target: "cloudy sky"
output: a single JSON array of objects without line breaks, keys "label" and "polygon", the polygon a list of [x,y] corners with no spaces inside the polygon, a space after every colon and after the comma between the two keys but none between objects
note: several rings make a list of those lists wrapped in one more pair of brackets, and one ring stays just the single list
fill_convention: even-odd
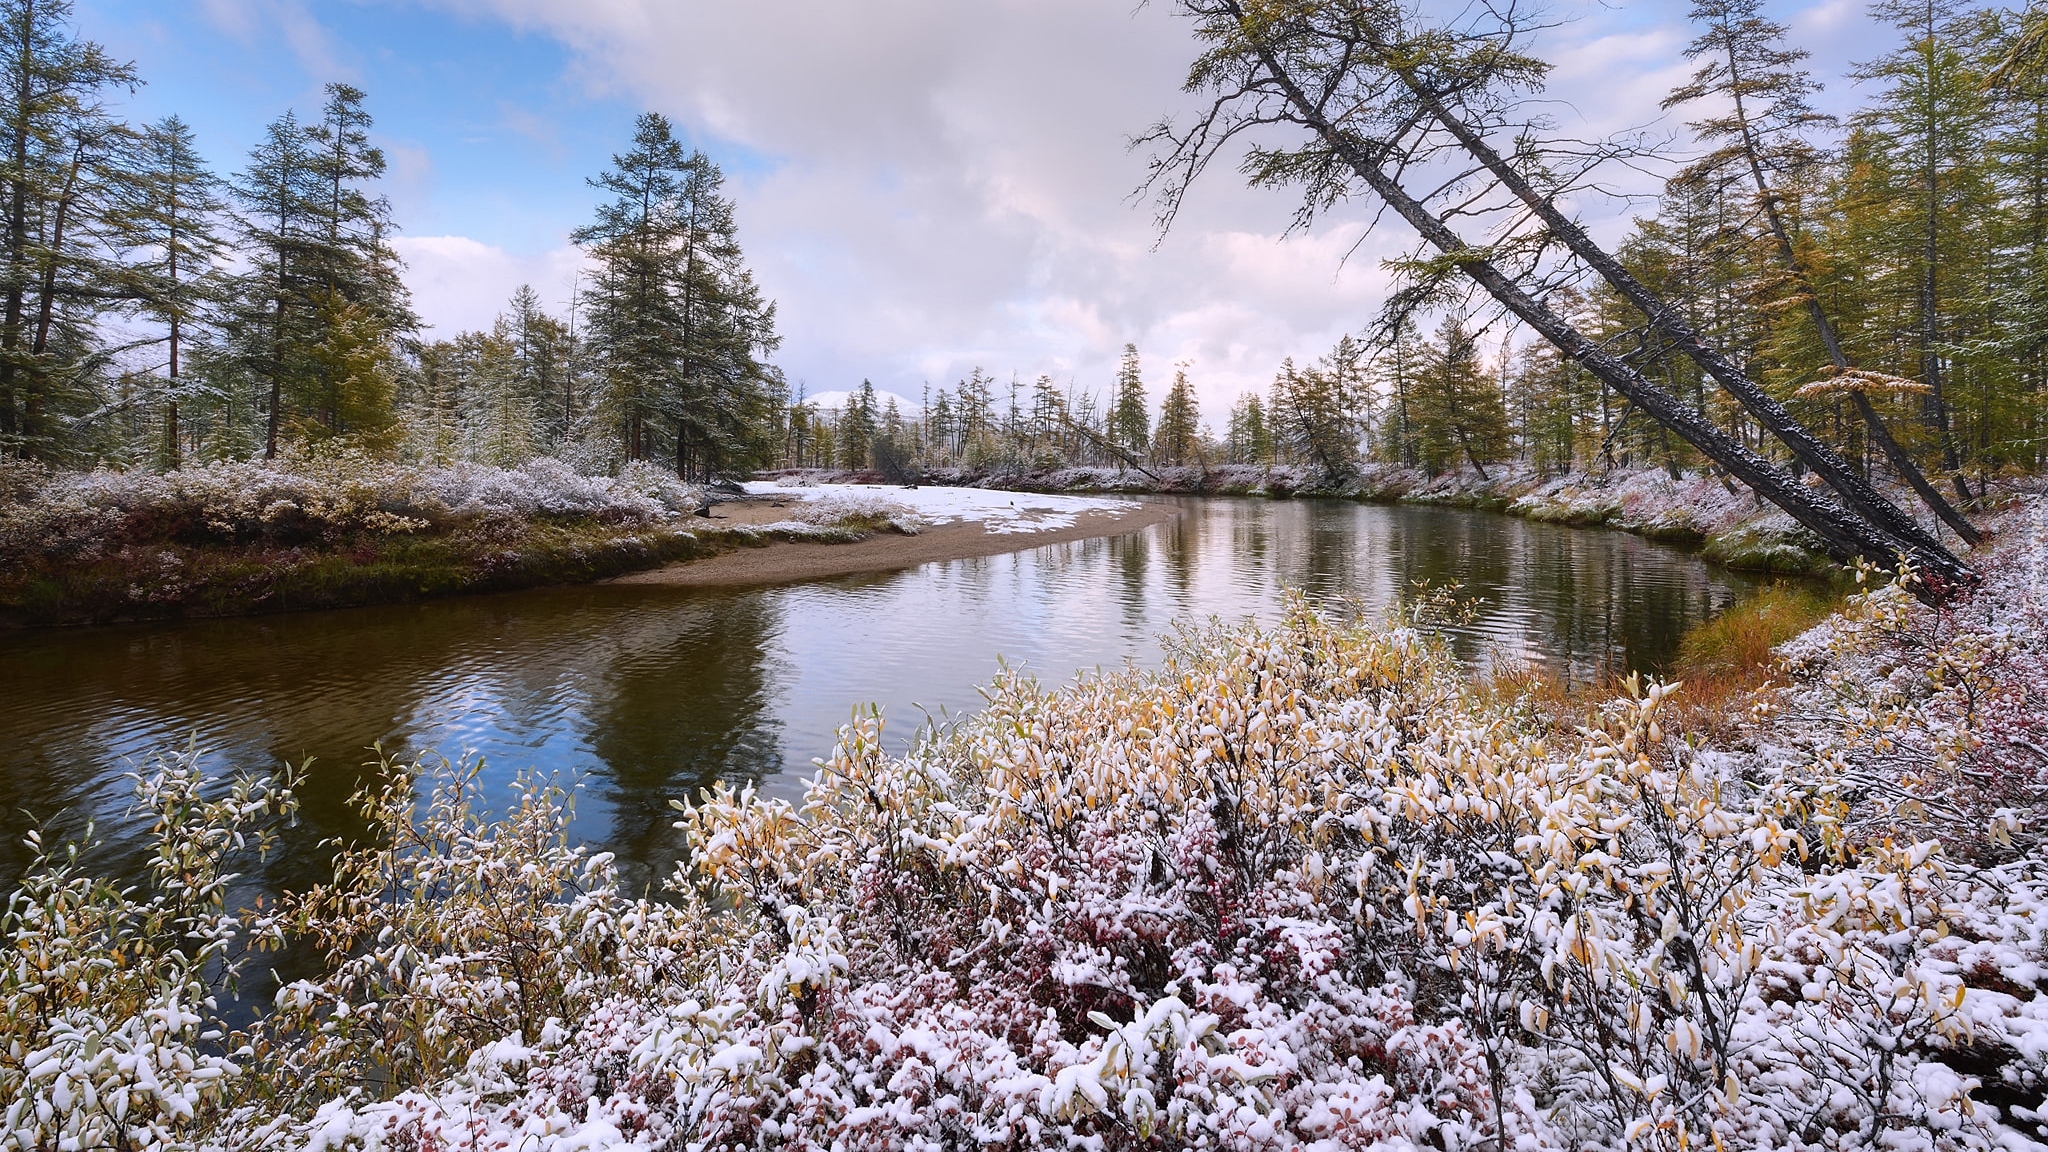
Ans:
[{"label": "cloudy sky", "polygon": [[[566,306],[579,259],[566,237],[596,202],[585,182],[625,145],[636,112],[661,111],[725,168],[755,272],[780,306],[783,369],[812,392],[842,389],[863,379],[910,397],[983,366],[1003,378],[1047,373],[1079,390],[1105,390],[1124,342],[1139,345],[1156,399],[1175,361],[1185,361],[1212,422],[1240,390],[1264,386],[1283,357],[1312,358],[1372,316],[1385,284],[1378,260],[1410,242],[1399,229],[1364,237],[1364,211],[1334,214],[1309,233],[1281,238],[1292,202],[1214,172],[1169,236],[1155,235],[1150,204],[1131,200],[1145,161],[1125,143],[1160,117],[1187,109],[1178,87],[1194,48],[1168,3],[1095,0],[75,0],[83,32],[136,64],[147,82],[128,111],[139,119],[181,113],[217,168],[236,168],[266,122],[288,107],[316,111],[323,82],[343,79],[368,91],[417,308],[440,335],[488,323],[516,284],[530,281],[557,309]],[[1657,99],[1684,73],[1685,2],[1555,2],[1562,24],[1549,40],[1555,117],[1577,133],[1655,123]],[[1860,0],[1778,5],[1824,77],[1884,50],[1890,33],[1868,21]],[[1847,81],[1830,82],[1831,101],[1855,98]]]}]

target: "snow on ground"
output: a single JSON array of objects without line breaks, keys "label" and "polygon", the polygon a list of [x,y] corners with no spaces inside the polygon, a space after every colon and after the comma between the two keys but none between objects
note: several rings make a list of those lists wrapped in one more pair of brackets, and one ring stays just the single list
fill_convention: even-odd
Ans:
[{"label": "snow on ground", "polygon": [[1090,512],[1122,513],[1137,507],[1134,501],[1119,498],[1046,494],[958,487],[905,487],[882,484],[836,484],[788,485],[773,481],[752,481],[743,486],[750,495],[817,501],[830,499],[852,503],[877,503],[898,506],[926,525],[978,522],[991,534],[1021,534],[1072,528],[1083,514]]}]

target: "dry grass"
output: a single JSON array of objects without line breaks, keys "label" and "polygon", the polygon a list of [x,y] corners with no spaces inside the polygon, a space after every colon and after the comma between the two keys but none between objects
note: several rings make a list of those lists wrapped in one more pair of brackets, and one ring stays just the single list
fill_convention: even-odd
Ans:
[{"label": "dry grass", "polygon": [[[1841,605],[1841,595],[1828,587],[1783,581],[1771,584],[1686,633],[1676,663],[1662,679],[1684,684],[1666,707],[1676,728],[1719,740],[1731,735],[1759,691],[1771,684],[1780,667],[1774,649],[1814,626]],[[1500,664],[1479,689],[1492,699],[1567,730],[1585,722],[1590,711],[1624,691],[1623,677],[1612,675],[1588,681],[1566,681],[1551,670],[1535,664]]]}]

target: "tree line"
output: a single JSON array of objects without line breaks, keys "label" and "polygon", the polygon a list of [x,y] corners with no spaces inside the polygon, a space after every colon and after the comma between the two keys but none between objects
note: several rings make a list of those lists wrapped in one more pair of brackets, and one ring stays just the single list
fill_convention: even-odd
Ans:
[{"label": "tree line", "polygon": [[325,444],[381,455],[513,463],[546,452],[601,470],[629,460],[657,460],[690,477],[746,469],[767,461],[776,446],[784,385],[768,357],[776,347],[775,312],[748,272],[718,165],[678,140],[665,117],[641,115],[630,147],[590,183],[606,198],[574,237],[594,267],[565,316],[549,315],[531,286],[519,286],[491,329],[429,340],[402,281],[390,203],[376,191],[387,161],[372,139],[366,93],[345,83],[327,84],[317,115],[287,111],[268,124],[238,171],[221,176],[203,158],[191,127],[174,115],[145,125],[122,121],[114,105],[142,83],[135,69],[73,33],[69,0],[0,0],[0,405],[0,453],[62,466],[175,467],[192,460],[264,457]]},{"label": "tree line", "polygon": [[[1632,236],[1613,249],[1598,242],[1568,206],[1605,194],[1609,173],[1657,158],[1651,141],[1563,139],[1538,99],[1550,66],[1532,51],[1545,26],[1529,9],[1510,5],[1432,11],[1346,0],[1180,0],[1202,48],[1186,79],[1206,110],[1148,132],[1161,227],[1170,227],[1186,192],[1217,159],[1234,159],[1253,185],[1302,189],[1298,226],[1361,196],[1410,229],[1419,243],[1393,265],[1401,281],[1375,331],[1375,345],[1398,365],[1415,315],[1443,311],[1466,323],[1530,333],[1535,338],[1502,392],[1504,410],[1521,418],[1524,446],[1563,466],[1622,450],[1709,465],[1782,507],[1839,558],[1917,567],[1931,597],[1975,580],[1923,517],[1934,517],[1967,542],[1977,534],[1949,497],[1979,495],[1989,469],[2040,465],[2044,173],[2044,67],[2048,17],[1947,0],[1880,0],[1870,12],[1897,31],[1896,46],[1856,71],[1868,98],[1844,123],[1815,111],[1804,52],[1755,0],[1698,0],[1691,77],[1666,102],[1686,117],[1696,148]],[[1905,505],[1878,485],[1881,472],[1912,491]],[[1452,426],[1462,449],[1474,430]]]},{"label": "tree line", "polygon": [[[2043,465],[2048,383],[2048,80],[2025,64],[2030,25],[2009,11],[1939,0],[1884,0],[1871,13],[1896,30],[1895,46],[1854,73],[1864,104],[1841,119],[1817,111],[1805,54],[1754,0],[1705,0],[1690,13],[1698,34],[1685,50],[1696,69],[1665,103],[1691,130],[1692,152],[1612,255],[1621,284],[1596,274],[1585,264],[1528,270],[1547,311],[1765,461],[1804,467],[1800,451],[1779,441],[1773,429],[1795,421],[1857,473],[1922,483],[1932,474],[1951,494],[1924,493],[1931,505],[1974,496],[1990,473]],[[1513,312],[1446,295],[1447,266],[1418,259],[1403,266],[1416,280],[1373,327],[1303,367],[1285,363],[1266,393],[1242,395],[1199,454],[1216,463],[1312,463],[1336,472],[1367,459],[1437,470],[1519,459],[1546,473],[1645,465],[1680,471],[1719,464]],[[1164,452],[1150,438],[1146,397],[1131,349],[1107,397],[1063,397],[1047,377],[1004,406],[979,370],[928,406],[934,432],[910,437],[932,459],[947,463],[987,461],[1176,462],[1199,453],[1179,434]],[[1486,67],[1540,74],[1540,61],[1502,62],[1522,28],[1467,35],[1468,49]],[[1687,348],[1701,343],[1787,417],[1760,415]],[[1279,4],[1297,20],[1368,20],[1358,4]],[[1647,320],[1641,300],[1654,299],[1688,336]],[[1515,241],[1532,249],[1564,230],[1545,224]]]}]

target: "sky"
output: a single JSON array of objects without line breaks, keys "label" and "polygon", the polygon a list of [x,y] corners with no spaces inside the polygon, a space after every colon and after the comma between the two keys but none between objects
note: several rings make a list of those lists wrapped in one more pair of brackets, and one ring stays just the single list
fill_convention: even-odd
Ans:
[{"label": "sky", "polygon": [[[590,217],[599,196],[587,184],[629,140],[637,113],[660,111],[725,170],[749,261],[779,311],[779,366],[810,394],[874,385],[913,398],[984,367],[1002,381],[1051,374],[1062,387],[1105,394],[1126,341],[1138,345],[1155,402],[1183,364],[1213,426],[1240,392],[1265,387],[1285,356],[1309,361],[1370,321],[1387,288],[1381,261],[1413,243],[1393,222],[1368,234],[1369,207],[1346,207],[1289,236],[1290,194],[1246,189],[1226,168],[1211,171],[1170,233],[1157,232],[1152,202],[1135,195],[1147,156],[1127,143],[1160,118],[1189,112],[1180,85],[1196,47],[1169,3],[1104,0],[75,0],[80,33],[135,64],[146,84],[127,101],[131,119],[184,116],[216,169],[238,169],[265,124],[288,108],[317,112],[323,84],[340,79],[366,90],[416,309],[436,336],[487,325],[521,282],[565,314],[581,261],[567,235]],[[1540,48],[1553,64],[1550,113],[1573,134],[1680,127],[1656,103],[1685,74],[1686,2],[1553,2],[1560,23]],[[1775,4],[1840,108],[1859,96],[1842,74],[1891,42],[1858,0]],[[1592,203],[1581,209],[1618,231],[1622,206]]]}]

